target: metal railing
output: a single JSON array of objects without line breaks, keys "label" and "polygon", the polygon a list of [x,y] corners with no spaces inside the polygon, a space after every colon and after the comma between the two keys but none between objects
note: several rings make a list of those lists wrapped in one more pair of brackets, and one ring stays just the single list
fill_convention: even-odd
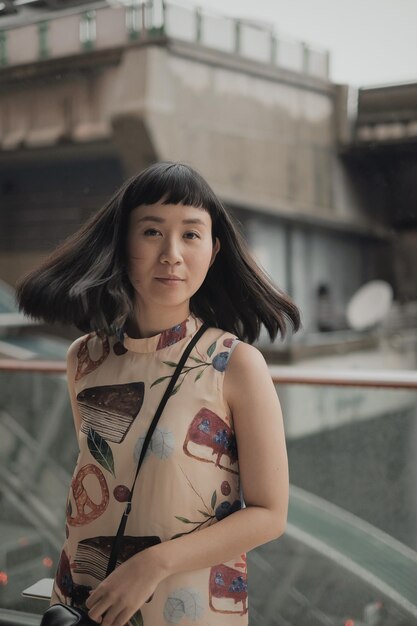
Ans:
[{"label": "metal railing", "polygon": [[33,18],[31,24],[0,26],[0,68],[20,65],[123,46],[136,41],[148,41],[161,36],[194,43],[226,53],[230,53],[255,61],[302,73],[324,80],[329,80],[329,53],[317,47],[279,35],[273,27],[243,19],[221,16],[192,5],[183,5],[172,2],[156,2],[152,0],[97,8],[74,7],[65,11],[45,13]]},{"label": "metal railing", "polygon": [[[355,387],[388,388],[417,389],[417,373],[413,370],[384,370],[335,370],[315,368],[314,369],[271,365],[269,369],[274,384],[294,384],[325,385]],[[23,361],[14,359],[0,359],[0,371],[49,373],[66,373],[66,365],[64,361],[32,360]]]}]

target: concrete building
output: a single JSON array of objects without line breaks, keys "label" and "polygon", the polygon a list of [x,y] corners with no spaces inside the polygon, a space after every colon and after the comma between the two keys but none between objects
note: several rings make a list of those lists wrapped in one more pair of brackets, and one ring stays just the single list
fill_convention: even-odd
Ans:
[{"label": "concrete building", "polygon": [[315,308],[318,286],[324,283],[331,289],[335,303],[335,328],[345,328],[344,309],[349,298],[365,281],[377,277],[396,282],[392,264],[381,262],[391,254],[393,231],[379,206],[384,190],[365,189],[361,176],[346,164],[355,126],[354,91],[329,80],[329,55],[298,42],[280,40],[268,26],[211,15],[170,3],[129,5],[102,1],[51,10],[41,7],[0,17],[0,277],[12,284],[106,201],[123,180],[155,160],[182,160],[199,169],[240,223],[258,261],[280,287],[291,294],[302,311],[304,327],[299,337],[318,329]]}]

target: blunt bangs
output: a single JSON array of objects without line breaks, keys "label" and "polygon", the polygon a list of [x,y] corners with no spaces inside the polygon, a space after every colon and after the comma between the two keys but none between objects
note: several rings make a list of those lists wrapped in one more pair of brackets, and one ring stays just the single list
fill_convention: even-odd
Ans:
[{"label": "blunt bangs", "polygon": [[149,167],[145,172],[131,180],[131,184],[124,201],[129,212],[134,208],[141,205],[149,205],[158,203],[165,204],[181,204],[207,210],[211,215],[213,227],[215,224],[221,211],[217,199],[206,182],[197,172],[187,165],[181,163],[159,162]]}]

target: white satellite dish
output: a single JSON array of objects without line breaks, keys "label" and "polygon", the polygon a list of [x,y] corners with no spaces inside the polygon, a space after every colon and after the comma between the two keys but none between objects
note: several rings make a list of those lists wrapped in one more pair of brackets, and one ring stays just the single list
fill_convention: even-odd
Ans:
[{"label": "white satellite dish", "polygon": [[349,327],[356,330],[364,330],[376,325],[386,317],[390,310],[393,298],[393,291],[391,285],[385,281],[381,280],[373,280],[362,286],[353,296],[349,302],[347,308],[346,316]]}]

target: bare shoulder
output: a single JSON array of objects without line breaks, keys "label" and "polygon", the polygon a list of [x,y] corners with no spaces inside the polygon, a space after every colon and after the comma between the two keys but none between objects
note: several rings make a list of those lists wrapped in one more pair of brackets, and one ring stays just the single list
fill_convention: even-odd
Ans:
[{"label": "bare shoulder", "polygon": [[252,393],[264,386],[266,381],[272,382],[268,366],[263,355],[257,347],[239,340],[229,359],[225,372],[224,385],[223,389],[226,402],[231,410],[237,405],[240,398],[248,393]]},{"label": "bare shoulder", "polygon": [[267,365],[263,355],[259,349],[252,345],[243,341],[239,341],[234,349],[227,367],[227,371],[232,372],[241,368],[248,369],[258,366],[262,363]]}]

